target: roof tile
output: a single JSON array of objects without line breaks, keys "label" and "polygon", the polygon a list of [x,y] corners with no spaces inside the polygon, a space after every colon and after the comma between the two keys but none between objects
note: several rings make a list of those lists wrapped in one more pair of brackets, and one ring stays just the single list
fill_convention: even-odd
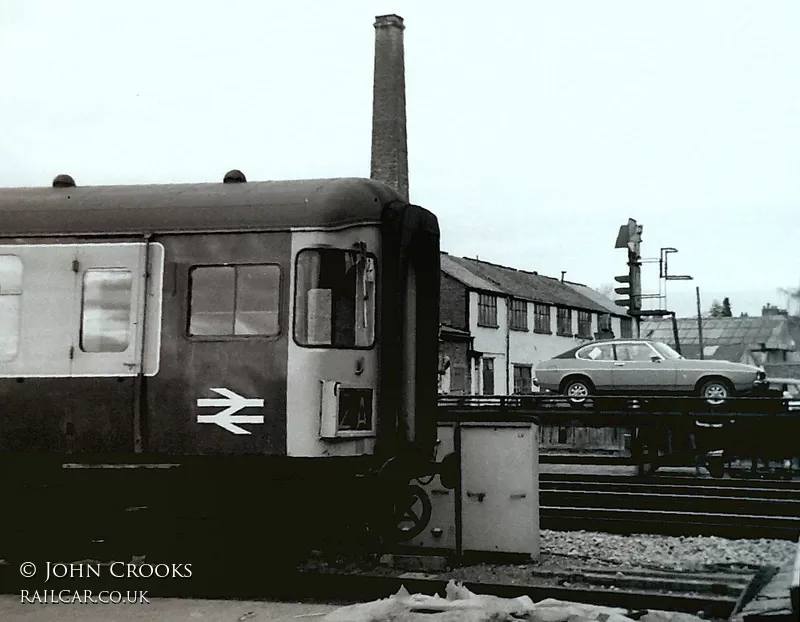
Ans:
[{"label": "roof tile", "polygon": [[[610,313],[609,306],[597,302],[594,296],[590,297],[580,292],[577,288],[557,279],[530,272],[468,258],[460,258],[443,253],[442,259],[443,270],[469,287],[502,293],[517,298],[548,304],[564,306],[601,313]],[[626,315],[622,307],[620,315]]]}]

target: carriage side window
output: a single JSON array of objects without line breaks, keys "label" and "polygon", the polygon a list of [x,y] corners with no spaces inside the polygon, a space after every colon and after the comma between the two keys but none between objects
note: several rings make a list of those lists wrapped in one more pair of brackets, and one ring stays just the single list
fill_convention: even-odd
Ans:
[{"label": "carriage side window", "polygon": [[362,251],[333,249],[305,249],[298,254],[296,269],[296,296],[294,310],[294,335],[298,344],[305,346],[322,346],[344,348],[368,348],[374,344],[376,282],[374,257]]},{"label": "carriage side window", "polygon": [[131,313],[133,276],[130,270],[122,269],[89,269],[84,273],[82,299],[81,347],[84,352],[125,352],[129,346],[131,338]]},{"label": "carriage side window", "polygon": [[280,333],[279,310],[280,267],[272,264],[253,265],[215,266],[196,266],[190,270],[190,302],[189,335],[194,336],[273,336]]},{"label": "carriage side window", "polygon": [[21,260],[16,255],[0,255],[0,361],[11,361],[18,355],[19,349],[21,322],[21,310],[22,276],[23,268]]}]

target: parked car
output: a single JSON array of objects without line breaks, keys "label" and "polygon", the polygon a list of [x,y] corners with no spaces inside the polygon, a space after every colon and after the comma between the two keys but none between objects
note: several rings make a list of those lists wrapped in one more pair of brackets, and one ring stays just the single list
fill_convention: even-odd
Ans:
[{"label": "parked car", "polygon": [[591,342],[577,347],[536,366],[535,374],[539,388],[566,395],[576,400],[603,393],[638,394],[679,394],[700,396],[715,405],[730,397],[745,394],[768,386],[763,368],[721,360],[694,360],[686,359],[665,343],[640,339],[617,339]]}]

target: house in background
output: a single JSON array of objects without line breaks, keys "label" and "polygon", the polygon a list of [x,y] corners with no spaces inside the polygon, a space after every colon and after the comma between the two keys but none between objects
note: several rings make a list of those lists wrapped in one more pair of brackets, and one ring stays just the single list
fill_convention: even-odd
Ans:
[{"label": "house in background", "polygon": [[[800,362],[800,355],[797,350],[797,345],[791,334],[788,318],[780,314],[766,313],[759,317],[726,317],[702,318],[702,354],[705,359],[725,360],[763,366],[777,365]],[[700,334],[697,318],[683,318],[677,320],[681,352],[687,359],[701,359]],[[666,342],[675,348],[672,320],[642,321],[641,337]]]},{"label": "house in background", "polygon": [[598,338],[633,336],[634,325],[625,310],[586,286],[475,259],[461,258],[441,253],[440,346],[440,392],[454,394],[502,395],[531,393],[537,390],[533,383],[533,370],[537,364],[580,344]]}]

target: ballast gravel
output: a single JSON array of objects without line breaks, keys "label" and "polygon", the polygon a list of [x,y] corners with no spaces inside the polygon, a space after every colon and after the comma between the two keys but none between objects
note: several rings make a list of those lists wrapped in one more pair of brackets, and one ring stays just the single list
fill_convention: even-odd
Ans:
[{"label": "ballast gravel", "polygon": [[733,540],[717,537],[702,537],[646,535],[634,535],[626,536],[586,531],[564,532],[542,530],[540,545],[543,555],[577,561],[593,562],[642,568],[652,568],[681,571],[698,571],[719,567],[754,567],[764,565],[782,566],[792,559],[797,547],[796,542],[785,540],[759,539],[745,539]]}]

